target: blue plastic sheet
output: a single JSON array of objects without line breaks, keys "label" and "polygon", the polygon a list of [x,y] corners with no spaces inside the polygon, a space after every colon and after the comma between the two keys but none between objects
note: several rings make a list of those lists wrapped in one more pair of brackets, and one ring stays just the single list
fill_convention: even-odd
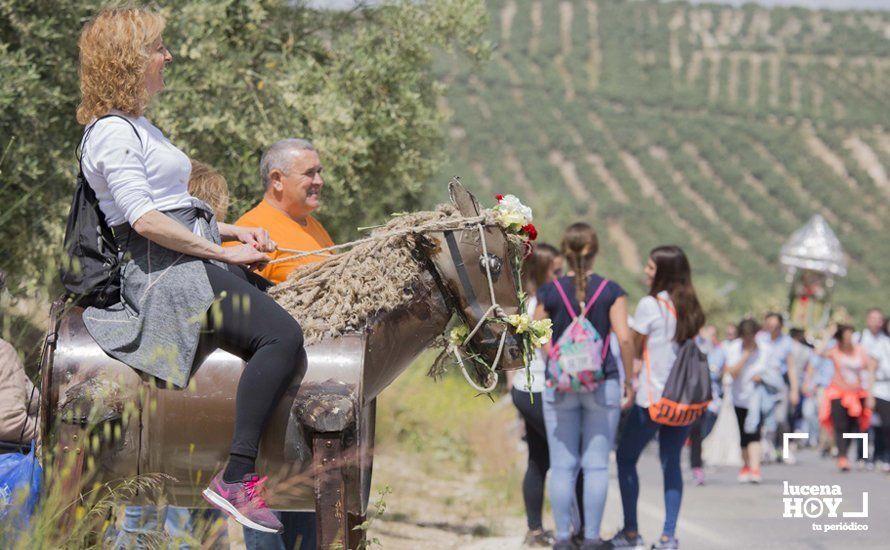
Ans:
[{"label": "blue plastic sheet", "polygon": [[35,454],[35,446],[32,441],[29,453],[9,453],[0,455],[0,525],[18,530],[27,528],[31,517],[35,510],[40,493],[40,489],[42,481],[42,468]]}]

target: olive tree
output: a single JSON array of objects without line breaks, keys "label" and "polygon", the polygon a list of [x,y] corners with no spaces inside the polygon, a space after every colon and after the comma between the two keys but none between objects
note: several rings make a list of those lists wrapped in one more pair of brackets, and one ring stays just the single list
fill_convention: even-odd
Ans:
[{"label": "olive tree", "polygon": [[[282,0],[161,0],[157,6],[168,18],[165,41],[176,59],[167,74],[168,89],[153,102],[146,115],[189,155],[219,168],[228,179],[237,215],[258,201],[262,193],[257,167],[263,147],[286,136],[313,139],[322,157],[328,187],[320,216],[337,240],[355,236],[356,226],[379,222],[390,213],[418,206],[423,189],[442,157],[443,115],[436,107],[436,97],[444,91],[431,72],[432,54],[438,48],[480,59],[488,49],[482,38],[488,19],[482,0],[437,0],[389,3],[347,11],[320,11]],[[96,1],[0,0],[0,259],[0,268],[9,273],[12,287],[28,291],[46,287],[56,274],[53,255],[58,253],[77,166],[74,151],[83,130],[73,118],[78,101],[77,38],[81,26],[102,5]]]}]

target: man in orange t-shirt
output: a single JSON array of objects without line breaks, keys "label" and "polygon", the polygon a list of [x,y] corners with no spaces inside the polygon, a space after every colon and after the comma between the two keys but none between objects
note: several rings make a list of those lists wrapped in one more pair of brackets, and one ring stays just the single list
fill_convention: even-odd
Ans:
[{"label": "man in orange t-shirt", "polygon": [[[236,226],[259,227],[267,230],[271,238],[279,247],[303,251],[313,251],[334,245],[325,228],[310,214],[320,206],[321,190],[324,184],[319,156],[310,141],[299,139],[284,139],[273,144],[263,154],[260,164],[261,177],[265,191],[262,201],[234,222]],[[311,547],[316,546],[315,513],[276,511],[285,526],[284,534],[262,533],[244,527],[244,537],[247,548],[292,547],[298,538]],[[269,265],[256,272],[276,285],[285,280],[291,271],[301,266],[324,260],[328,254],[318,254]],[[270,254],[271,259],[294,255],[295,253],[278,250]]]},{"label": "man in orange t-shirt", "polygon": [[[304,251],[311,251],[333,246],[333,242],[325,229],[311,214],[320,206],[321,190],[324,184],[319,156],[310,141],[299,139],[286,139],[277,142],[268,148],[263,155],[260,164],[261,176],[265,191],[263,200],[236,221],[234,225],[265,228],[280,248]],[[256,272],[275,284],[284,281],[291,271],[299,267],[325,259],[331,253],[323,253],[268,265]],[[270,254],[271,259],[294,255],[294,253],[278,250]]]}]

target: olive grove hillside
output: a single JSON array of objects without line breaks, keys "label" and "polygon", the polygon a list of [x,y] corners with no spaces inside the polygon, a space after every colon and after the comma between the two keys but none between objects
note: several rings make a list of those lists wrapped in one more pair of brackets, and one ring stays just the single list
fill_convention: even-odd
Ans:
[{"label": "olive grove hillside", "polygon": [[443,56],[436,62],[436,73],[449,89],[441,108],[452,115],[448,135],[450,159],[436,181],[457,173],[491,193],[517,193],[533,206],[543,239],[557,242],[566,223],[579,218],[593,222],[601,235],[603,253],[598,267],[640,294],[644,255],[656,244],[678,243],[689,251],[700,284],[715,310],[736,314],[784,305],[786,285],[778,257],[782,242],[814,214],[821,213],[836,231],[849,257],[850,275],[839,283],[836,302],[856,314],[886,299],[890,276],[890,240],[887,235],[890,206],[890,12],[819,11],[661,2],[494,0],[485,3],[489,11],[488,39],[496,45],[491,59],[480,66]]}]

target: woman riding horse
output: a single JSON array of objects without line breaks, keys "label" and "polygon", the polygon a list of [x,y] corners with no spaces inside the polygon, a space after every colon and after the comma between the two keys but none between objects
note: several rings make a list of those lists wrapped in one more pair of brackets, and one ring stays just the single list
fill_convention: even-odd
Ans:
[{"label": "woman riding horse", "polygon": [[[100,208],[114,234],[121,261],[121,302],[103,309],[88,307],[82,318],[91,335],[109,355],[139,370],[180,388],[187,386],[191,371],[205,350],[219,347],[248,361],[237,387],[234,434],[226,467],[215,475],[203,497],[247,527],[277,533],[282,527],[260,496],[264,479],[254,473],[259,441],[271,413],[295,376],[299,382],[305,373],[303,338],[299,324],[263,291],[269,283],[248,270],[263,264],[276,246],[264,230],[218,223],[210,207],[188,194],[190,160],[142,115],[148,102],[164,88],[164,68],[173,60],[161,37],[165,22],[161,15],[142,9],[105,9],[85,25],[79,40],[81,97],[76,119],[85,126],[81,147],[81,170],[98,199]],[[241,241],[241,246],[224,248],[220,241]]]}]

